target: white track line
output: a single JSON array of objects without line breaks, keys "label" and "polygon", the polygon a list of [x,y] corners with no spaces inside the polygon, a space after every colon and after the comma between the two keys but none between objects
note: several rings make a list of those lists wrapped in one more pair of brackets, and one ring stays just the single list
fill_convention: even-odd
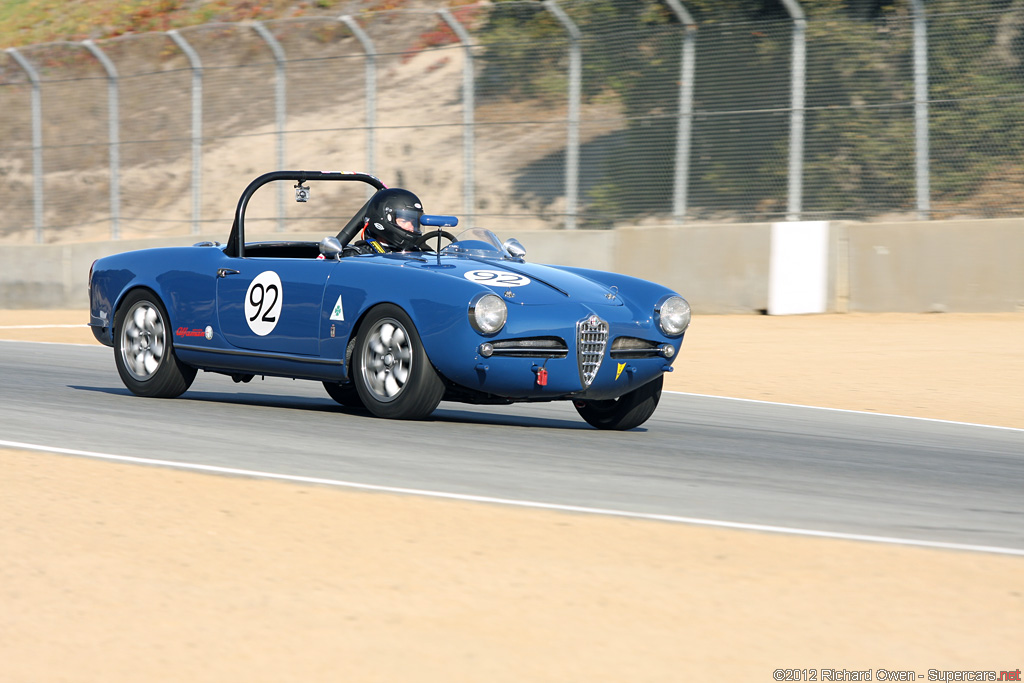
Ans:
[{"label": "white track line", "polygon": [[1024,428],[1018,428],[976,423],[910,416],[895,414],[882,413],[799,404],[785,403],[715,395],[710,395],[666,390],[662,393],[703,398],[708,398],[767,405],[793,407],[814,410],[894,418],[938,423],[986,428],[1019,432],[1024,432]]},{"label": "white track line", "polygon": [[678,516],[635,512],[492,497],[378,485],[215,466],[109,454],[0,440],[0,447],[47,452],[136,464],[151,465],[194,471],[285,481],[295,483],[334,486],[369,491],[420,496],[461,501],[497,504],[527,508],[686,524],[700,526],[887,544],[903,545],[938,549],[977,552],[1016,556],[1024,556],[1024,549],[1007,548],[846,533]]},{"label": "white track line", "polygon": [[31,341],[27,340],[6,339],[0,339],[0,343],[26,343],[46,345],[59,345],[80,347],[109,348],[97,343],[80,343],[58,342]]},{"label": "white track line", "polygon": [[86,328],[90,326],[87,324],[43,324],[41,325],[10,325],[0,326],[0,330],[36,329],[69,328]]}]

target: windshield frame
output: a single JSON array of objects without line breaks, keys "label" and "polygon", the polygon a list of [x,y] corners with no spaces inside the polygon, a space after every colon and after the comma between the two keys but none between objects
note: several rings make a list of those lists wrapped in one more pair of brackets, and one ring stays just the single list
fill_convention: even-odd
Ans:
[{"label": "windshield frame", "polygon": [[511,260],[512,256],[493,232],[484,228],[470,228],[459,233],[454,241],[442,248],[440,254],[445,256],[485,258]]}]

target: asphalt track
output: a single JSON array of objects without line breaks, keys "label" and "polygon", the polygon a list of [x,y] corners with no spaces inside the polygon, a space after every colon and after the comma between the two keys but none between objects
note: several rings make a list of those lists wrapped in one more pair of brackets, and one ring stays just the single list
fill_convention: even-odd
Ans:
[{"label": "asphalt track", "polygon": [[334,404],[318,383],[271,378],[238,385],[225,376],[200,373],[189,392],[175,400],[142,399],[129,394],[116,375],[111,350],[104,347],[0,341],[0,440],[0,445],[25,444],[347,482],[388,489],[405,489],[726,523],[1024,551],[1024,430],[1018,430],[691,395],[665,393],[654,417],[641,428],[625,433],[592,430],[567,403],[480,406],[443,403],[428,422],[388,422]]}]

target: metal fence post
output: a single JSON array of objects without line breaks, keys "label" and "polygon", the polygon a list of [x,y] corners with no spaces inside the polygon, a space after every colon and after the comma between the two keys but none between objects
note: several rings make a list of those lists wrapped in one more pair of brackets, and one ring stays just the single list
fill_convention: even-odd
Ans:
[{"label": "metal fence post", "polygon": [[[286,55],[279,42],[261,22],[253,22],[253,28],[267,44],[271,50],[276,64],[275,89],[275,99],[277,146],[277,170],[284,170],[286,166],[285,153],[286,103],[286,76],[285,71]],[[285,229],[285,186],[281,183],[277,183],[278,215],[278,231],[282,233]]]},{"label": "metal fence post", "polygon": [[120,203],[119,180],[120,163],[119,150],[119,91],[118,74],[112,61],[90,40],[86,40],[81,43],[92,53],[105,69],[108,79],[108,100],[110,183],[111,227],[111,240],[120,240]]},{"label": "metal fence post", "polygon": [[189,60],[192,71],[192,193],[193,202],[192,234],[200,234],[201,209],[202,171],[202,137],[203,83],[202,64],[199,56],[187,41],[175,29],[166,32]]},{"label": "metal fence post", "polygon": [[32,87],[31,102],[33,165],[34,238],[36,243],[44,243],[43,226],[44,197],[42,143],[42,114],[40,81],[38,73],[31,63],[20,54],[16,48],[8,48],[7,51],[25,72],[29,79]]},{"label": "metal fence post", "polygon": [[802,208],[802,186],[806,77],[806,19],[798,0],[782,0],[794,22],[792,42],[792,80],[790,142],[787,215],[787,220],[795,221],[800,219]]},{"label": "metal fence post", "polygon": [[366,171],[371,174],[375,173],[375,131],[376,109],[376,51],[372,40],[350,14],[338,17],[352,32],[362,45],[366,58],[365,74],[366,110]]},{"label": "metal fence post", "polygon": [[695,41],[697,26],[692,17],[679,0],[665,0],[684,28],[684,36],[681,63],[679,122],[677,138],[673,198],[673,222],[680,225],[685,219],[687,208],[690,146],[692,131],[693,107],[693,82],[695,66]]},{"label": "metal fence post", "polygon": [[475,150],[474,146],[475,136],[475,93],[474,62],[472,52],[471,38],[466,30],[447,9],[442,9],[437,12],[458,37],[464,49],[465,57],[463,72],[463,130],[464,184],[463,211],[468,228],[472,222],[475,209],[475,187],[474,168]]},{"label": "metal fence post", "polygon": [[930,218],[930,160],[929,137],[928,68],[927,47],[927,30],[925,9],[923,0],[912,0],[914,31],[914,57],[915,127],[917,207],[918,217],[923,220]]},{"label": "metal fence post", "polygon": [[581,91],[581,32],[555,0],[545,0],[544,5],[565,26],[570,38],[570,55],[568,97],[568,139],[566,157],[566,229],[575,230],[577,221],[580,107]]}]

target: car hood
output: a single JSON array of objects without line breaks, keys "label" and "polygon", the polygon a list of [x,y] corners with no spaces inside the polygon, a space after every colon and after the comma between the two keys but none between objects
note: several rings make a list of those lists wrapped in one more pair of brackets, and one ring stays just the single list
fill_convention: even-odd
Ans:
[{"label": "car hood", "polygon": [[464,279],[490,289],[510,303],[525,305],[540,305],[570,302],[606,305],[623,305],[618,291],[578,274],[566,271],[555,266],[462,256],[455,258],[441,256],[440,263],[430,259],[410,264],[414,267],[435,271],[454,278]]}]

